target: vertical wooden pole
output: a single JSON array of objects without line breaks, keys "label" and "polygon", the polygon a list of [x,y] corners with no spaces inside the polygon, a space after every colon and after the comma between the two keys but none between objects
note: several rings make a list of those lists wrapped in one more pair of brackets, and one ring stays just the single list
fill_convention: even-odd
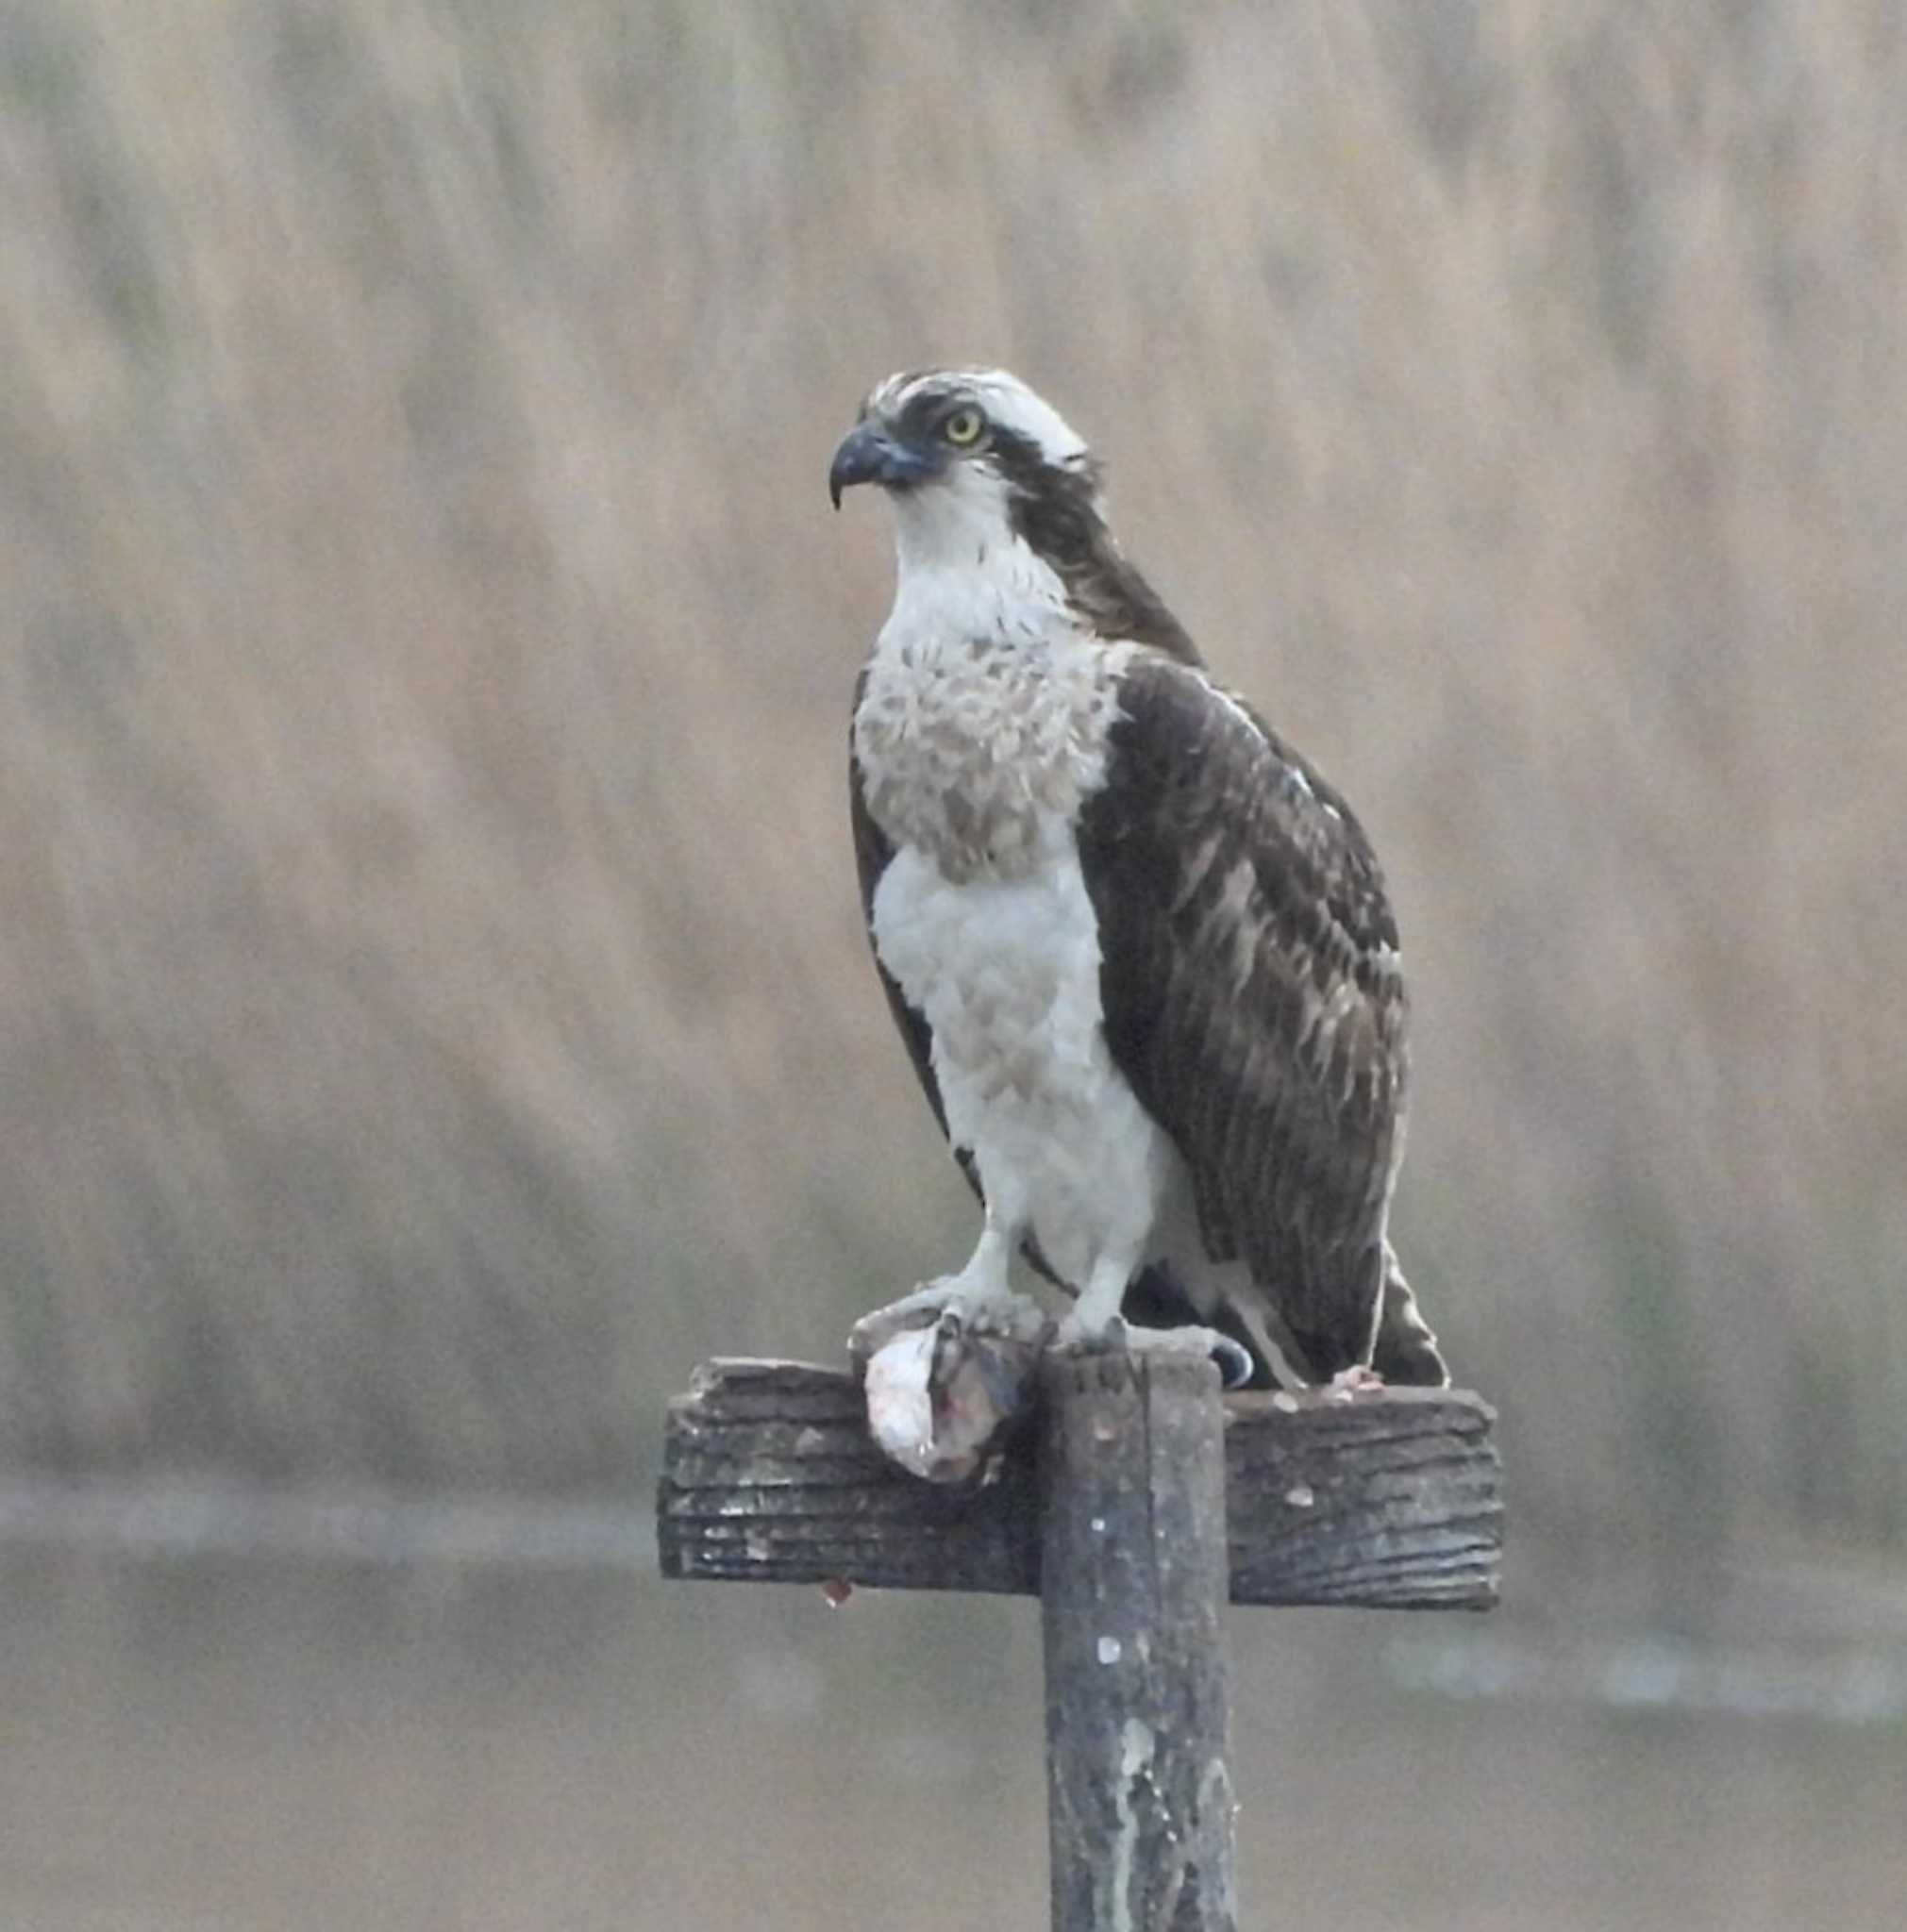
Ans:
[{"label": "vertical wooden pole", "polygon": [[1216,1368],[1196,1358],[1119,1354],[1079,1356],[1050,1351],[1042,1365],[1042,1564],[1053,1932],[1235,1932],[1233,1797],[1228,1757],[1229,1674],[1221,1618],[1228,1591],[1223,1416]]}]

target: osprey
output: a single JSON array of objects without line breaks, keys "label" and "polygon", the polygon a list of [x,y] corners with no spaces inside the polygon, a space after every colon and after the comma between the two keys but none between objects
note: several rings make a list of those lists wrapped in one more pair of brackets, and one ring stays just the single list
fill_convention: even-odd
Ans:
[{"label": "osprey", "polygon": [[831,461],[829,494],[876,482],[894,504],[897,542],[896,596],[858,683],[851,727],[851,810],[864,910],[879,976],[932,1108],[984,1207],[983,1229],[967,1263],[861,1324],[883,1336],[946,1310],[981,1322],[1025,1303],[1008,1286],[1016,1251],[1076,1297],[1061,1339],[1082,1344],[1196,1347],[1230,1358],[1234,1378],[1299,1388],[1348,1377],[1442,1386],[1447,1372],[1387,1240],[1386,1222],[1403,1141],[1407,1007],[1395,923],[1372,847],[1345,801],[1314,769],[1210,674],[1184,630],[1114,541],[1104,516],[1100,464],[1052,407],[1003,370],[896,374],[874,389]]}]

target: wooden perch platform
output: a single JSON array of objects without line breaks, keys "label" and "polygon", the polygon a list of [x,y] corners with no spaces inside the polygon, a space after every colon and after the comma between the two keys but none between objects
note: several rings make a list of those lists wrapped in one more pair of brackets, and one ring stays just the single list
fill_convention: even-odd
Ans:
[{"label": "wooden perch platform", "polygon": [[[900,1472],[868,1440],[860,1386],[849,1373],[791,1362],[719,1358],[695,1371],[689,1392],[670,1404],[658,1514],[661,1566],[666,1576],[1039,1594],[1042,1529],[1032,1429],[1025,1429],[1004,1451],[988,1478],[956,1488],[928,1483]],[[1230,1599],[1238,1604],[1486,1609],[1496,1601],[1503,1511],[1491,1407],[1473,1392],[1399,1389],[1349,1399],[1249,1394],[1224,1398]]]}]

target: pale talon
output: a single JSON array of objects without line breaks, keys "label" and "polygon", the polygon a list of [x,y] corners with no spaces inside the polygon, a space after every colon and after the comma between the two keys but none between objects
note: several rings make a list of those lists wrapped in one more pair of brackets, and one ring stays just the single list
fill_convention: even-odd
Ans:
[{"label": "pale talon", "polygon": [[1062,1350],[1080,1353],[1114,1353],[1123,1350],[1127,1344],[1128,1329],[1124,1321],[1116,1316],[1100,1325],[1082,1322],[1076,1307],[1061,1319],[1055,1331],[1053,1346]]}]

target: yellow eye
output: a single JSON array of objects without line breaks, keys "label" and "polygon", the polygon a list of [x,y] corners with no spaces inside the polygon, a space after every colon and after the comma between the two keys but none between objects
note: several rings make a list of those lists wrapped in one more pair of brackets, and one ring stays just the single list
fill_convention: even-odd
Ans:
[{"label": "yellow eye", "polygon": [[969,447],[979,441],[984,427],[984,420],[979,410],[971,407],[962,407],[953,411],[943,423],[941,432],[945,441],[956,447]]}]

